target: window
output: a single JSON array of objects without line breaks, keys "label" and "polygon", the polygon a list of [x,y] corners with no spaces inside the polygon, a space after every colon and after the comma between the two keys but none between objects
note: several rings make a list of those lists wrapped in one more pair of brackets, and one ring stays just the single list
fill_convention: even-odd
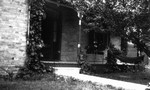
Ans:
[{"label": "window", "polygon": [[87,51],[87,54],[103,54],[103,52],[107,47],[109,40],[109,33],[101,32],[91,31],[89,32],[88,41],[88,46],[86,47]]}]

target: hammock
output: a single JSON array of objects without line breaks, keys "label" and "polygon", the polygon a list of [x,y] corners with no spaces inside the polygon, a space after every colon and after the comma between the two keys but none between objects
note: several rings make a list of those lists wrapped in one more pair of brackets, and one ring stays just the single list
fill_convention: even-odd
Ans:
[{"label": "hammock", "polygon": [[144,55],[137,57],[128,57],[120,55],[114,55],[114,57],[118,59],[122,62],[127,63],[137,64],[141,63],[144,59]]}]

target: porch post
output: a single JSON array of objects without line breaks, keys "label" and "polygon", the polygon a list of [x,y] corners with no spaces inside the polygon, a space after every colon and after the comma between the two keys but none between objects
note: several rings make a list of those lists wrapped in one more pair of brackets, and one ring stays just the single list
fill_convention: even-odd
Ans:
[{"label": "porch post", "polygon": [[77,55],[80,55],[81,47],[81,28],[82,30],[81,25],[83,15],[82,11],[78,10],[80,11],[77,11],[77,12],[79,19],[79,31],[78,42],[78,46],[76,47],[78,47],[77,51]]}]

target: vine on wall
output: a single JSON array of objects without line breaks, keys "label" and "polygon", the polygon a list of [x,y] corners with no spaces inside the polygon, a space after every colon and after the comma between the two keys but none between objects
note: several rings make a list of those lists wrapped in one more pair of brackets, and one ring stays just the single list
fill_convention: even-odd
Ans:
[{"label": "vine on wall", "polygon": [[[45,5],[45,0],[28,0],[30,16],[30,26],[29,31],[27,37],[27,50],[26,48],[27,59],[25,63],[25,67],[27,67],[26,69],[36,72],[43,72],[47,71],[50,72],[54,70],[50,65],[50,67],[46,67],[41,61],[43,56],[41,50],[42,49],[44,45],[41,35],[42,33],[41,34],[42,28],[42,20],[46,18],[46,13],[44,9]],[[58,0],[58,3],[65,4],[69,4],[64,0],[60,0],[60,1]]]},{"label": "vine on wall", "polygon": [[44,9],[45,1],[46,0],[29,0],[29,6],[30,18],[30,22],[29,35],[27,37],[28,42],[27,47],[26,54],[27,52],[27,59],[25,65],[29,70],[36,72],[46,72],[46,71],[51,69],[46,68],[46,66],[41,62],[40,62],[43,56],[41,52],[41,50],[44,45],[43,41],[41,37],[41,33],[42,29],[41,24],[42,26],[42,21],[46,16]]}]

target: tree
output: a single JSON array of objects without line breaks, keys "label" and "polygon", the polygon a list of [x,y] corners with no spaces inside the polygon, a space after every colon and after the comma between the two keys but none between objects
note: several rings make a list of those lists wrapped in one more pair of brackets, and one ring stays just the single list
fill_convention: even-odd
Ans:
[{"label": "tree", "polygon": [[98,31],[115,33],[115,34],[120,36],[129,41],[131,41],[135,44],[136,44],[139,50],[142,51],[144,51],[150,58],[150,52],[146,44],[148,42],[150,42],[150,35],[149,37],[150,31],[150,1],[148,0],[106,0],[72,0],[72,5],[78,10],[80,10],[84,11],[83,26],[85,31],[95,30]]}]

